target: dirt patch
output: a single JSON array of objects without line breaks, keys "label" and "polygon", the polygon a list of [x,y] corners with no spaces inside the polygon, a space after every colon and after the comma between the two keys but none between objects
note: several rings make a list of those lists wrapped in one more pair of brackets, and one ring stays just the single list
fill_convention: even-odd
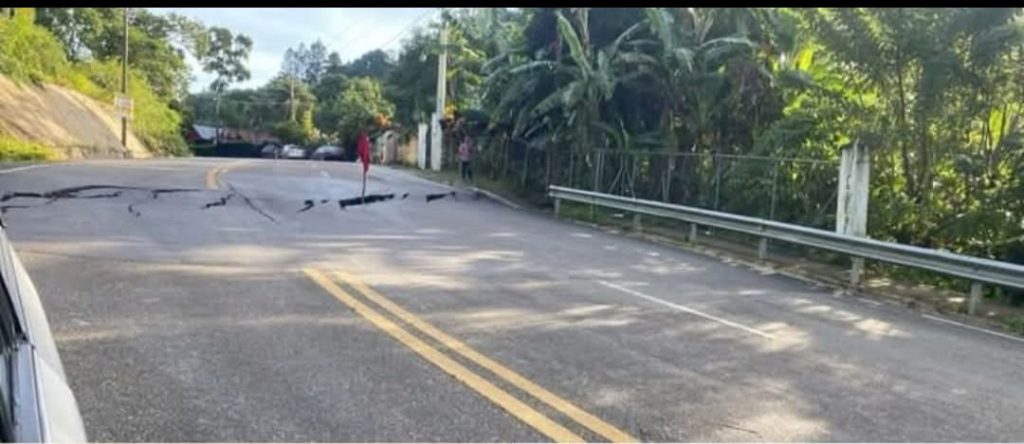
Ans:
[{"label": "dirt patch", "polygon": [[103,104],[74,91],[58,86],[46,84],[38,86],[27,84],[18,84],[0,75],[0,133],[5,133],[20,139],[28,140],[50,145],[71,159],[103,157],[120,157],[142,158],[151,157],[150,151],[129,131],[127,151],[120,143],[120,122],[111,105]]}]

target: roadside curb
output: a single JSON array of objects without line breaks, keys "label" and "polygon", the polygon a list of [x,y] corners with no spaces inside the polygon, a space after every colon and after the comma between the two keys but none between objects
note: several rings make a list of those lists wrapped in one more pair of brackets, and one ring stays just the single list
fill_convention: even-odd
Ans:
[{"label": "roadside curb", "polygon": [[521,206],[499,195],[487,190],[486,190],[473,186],[469,188],[469,189],[479,194],[483,194],[489,198],[502,204],[516,210],[522,210]]},{"label": "roadside curb", "polygon": [[[408,175],[431,183],[440,186],[456,191],[463,190],[468,190],[477,194],[482,195],[490,199],[515,210],[523,210],[522,206],[510,200],[495,193],[475,186],[464,187],[459,187],[454,185],[426,175],[421,173],[416,169],[411,171],[405,171]],[[395,171],[403,171],[398,169],[392,169]]]}]

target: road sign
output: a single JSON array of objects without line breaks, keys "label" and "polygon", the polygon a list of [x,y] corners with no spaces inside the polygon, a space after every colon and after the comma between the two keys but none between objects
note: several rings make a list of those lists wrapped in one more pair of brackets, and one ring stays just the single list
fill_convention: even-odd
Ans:
[{"label": "road sign", "polygon": [[120,117],[131,118],[133,109],[133,100],[126,96],[119,94],[115,98],[115,107]]}]

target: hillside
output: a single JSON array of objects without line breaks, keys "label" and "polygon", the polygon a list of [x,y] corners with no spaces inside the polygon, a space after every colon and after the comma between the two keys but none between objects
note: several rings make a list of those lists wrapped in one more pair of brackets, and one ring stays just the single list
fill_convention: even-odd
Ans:
[{"label": "hillside", "polygon": [[127,153],[120,141],[120,121],[111,105],[98,102],[79,93],[57,85],[45,84],[37,86],[30,84],[18,84],[0,75],[0,133],[17,139],[51,146],[66,158],[115,157],[130,157],[134,158],[151,157],[151,152],[129,131]]}]

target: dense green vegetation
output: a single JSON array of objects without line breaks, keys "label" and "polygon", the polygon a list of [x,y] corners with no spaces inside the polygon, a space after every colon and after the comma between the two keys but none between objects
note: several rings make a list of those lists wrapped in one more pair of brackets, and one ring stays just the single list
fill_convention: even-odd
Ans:
[{"label": "dense green vegetation", "polygon": [[[186,154],[187,148],[181,135],[182,117],[189,79],[189,70],[185,62],[186,53],[196,57],[206,71],[217,75],[212,87],[223,90],[232,82],[246,79],[250,75],[244,65],[252,43],[247,37],[233,34],[224,28],[206,27],[200,23],[177,15],[157,15],[141,9],[132,9],[129,15],[128,34],[128,95],[135,101],[131,129],[152,150],[159,153]],[[121,89],[121,65],[124,48],[124,8],[17,8],[0,19],[0,73],[22,82],[47,82],[66,86],[105,103],[111,103]]]},{"label": "dense green vegetation", "polygon": [[[443,15],[449,34],[448,115],[487,117],[483,130],[472,130],[482,141],[477,169],[491,178],[517,185],[526,196],[542,196],[547,184],[571,185],[826,227],[833,225],[836,160],[842,148],[855,140],[870,146],[873,152],[869,233],[872,237],[1024,263],[1024,47],[1021,8],[917,8],[797,9],[775,8],[542,8],[453,10]],[[395,121],[408,131],[431,111],[439,23],[407,40],[383,86],[396,105]]]},{"label": "dense green vegetation", "polygon": [[211,90],[191,96],[188,101],[194,121],[224,126],[269,131],[289,143],[309,144],[330,142],[352,145],[360,130],[375,132],[391,125],[394,112],[394,97],[386,94],[384,88],[394,64],[386,53],[378,49],[344,64],[336,52],[329,53],[324,43],[316,41],[307,46],[303,43],[286,51],[280,73],[266,84],[257,88],[221,91]]}]

